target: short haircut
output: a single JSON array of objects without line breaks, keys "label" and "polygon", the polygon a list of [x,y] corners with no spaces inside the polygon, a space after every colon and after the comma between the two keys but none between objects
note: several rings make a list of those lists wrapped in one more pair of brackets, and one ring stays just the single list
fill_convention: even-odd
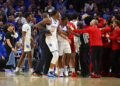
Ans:
[{"label": "short haircut", "polygon": [[59,12],[60,11],[54,10],[52,12],[52,16],[56,15],[58,11]]},{"label": "short haircut", "polygon": [[15,26],[11,23],[8,23],[7,26],[7,28],[11,26]]},{"label": "short haircut", "polygon": [[93,19],[95,25],[98,25],[98,20],[97,19]]},{"label": "short haircut", "polygon": [[65,15],[63,15],[61,19],[61,21],[63,21],[69,18]]},{"label": "short haircut", "polygon": [[73,19],[77,19],[78,17],[78,13],[73,13],[71,16],[72,21]]},{"label": "short haircut", "polygon": [[27,18],[32,14],[30,13],[25,13],[24,17]]},{"label": "short haircut", "polygon": [[47,18],[47,15],[50,15],[47,13],[43,13],[42,18]]},{"label": "short haircut", "polygon": [[85,24],[89,26],[91,21],[92,19],[93,21],[93,16],[90,15],[88,16],[84,19],[85,23]]}]

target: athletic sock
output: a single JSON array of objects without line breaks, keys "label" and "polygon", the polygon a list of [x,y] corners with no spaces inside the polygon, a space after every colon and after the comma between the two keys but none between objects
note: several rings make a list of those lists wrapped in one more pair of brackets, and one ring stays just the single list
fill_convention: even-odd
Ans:
[{"label": "athletic sock", "polygon": [[17,66],[15,71],[19,71],[21,69],[18,67]]},{"label": "athletic sock", "polygon": [[34,72],[33,68],[30,68],[29,70],[32,74]]},{"label": "athletic sock", "polygon": [[67,70],[68,66],[65,66],[64,69]]},{"label": "athletic sock", "polygon": [[55,70],[50,68],[49,67],[49,72],[53,72]]}]

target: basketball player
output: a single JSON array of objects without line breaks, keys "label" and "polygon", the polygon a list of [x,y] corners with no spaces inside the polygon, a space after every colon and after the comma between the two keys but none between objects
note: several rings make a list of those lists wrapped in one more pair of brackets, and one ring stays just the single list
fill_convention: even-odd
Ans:
[{"label": "basketball player", "polygon": [[[69,65],[69,61],[71,53],[70,42],[70,40],[68,38],[68,34],[69,34],[67,29],[67,25],[68,19],[66,16],[63,16],[61,20],[60,28],[63,32],[64,35],[66,35],[66,39],[58,35],[58,40],[59,50],[59,54],[58,65],[60,69],[60,75],[58,76],[63,77],[64,76],[63,73],[64,72],[65,76],[68,76],[68,71],[66,70],[64,71],[64,67],[65,63],[68,63]],[[65,55],[63,58],[64,53]],[[68,57],[69,59],[67,59]]]},{"label": "basketball player", "polygon": [[29,72],[32,73],[33,73],[32,61],[31,54],[31,41],[35,46],[35,42],[34,42],[32,37],[31,36],[31,26],[29,24],[32,18],[31,19],[31,14],[30,13],[26,13],[25,16],[27,22],[22,26],[22,44],[23,42],[22,49],[22,54],[19,61],[15,71],[16,74],[19,74],[20,67],[26,55],[27,55],[28,59],[29,67]]}]

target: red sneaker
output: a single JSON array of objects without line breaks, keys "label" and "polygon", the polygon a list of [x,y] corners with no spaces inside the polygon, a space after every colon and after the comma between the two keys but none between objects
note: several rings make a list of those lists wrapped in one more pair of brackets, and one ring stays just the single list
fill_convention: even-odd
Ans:
[{"label": "red sneaker", "polygon": [[100,78],[101,76],[96,74],[92,74],[91,77],[92,78]]},{"label": "red sneaker", "polygon": [[74,72],[72,72],[71,75],[71,77],[77,77],[77,74]]}]

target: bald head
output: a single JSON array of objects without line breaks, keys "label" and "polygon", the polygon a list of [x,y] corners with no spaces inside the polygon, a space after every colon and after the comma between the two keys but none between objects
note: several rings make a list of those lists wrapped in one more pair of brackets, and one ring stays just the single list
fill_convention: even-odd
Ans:
[{"label": "bald head", "polygon": [[98,20],[94,19],[90,22],[91,27],[92,26],[97,26],[98,24]]}]

